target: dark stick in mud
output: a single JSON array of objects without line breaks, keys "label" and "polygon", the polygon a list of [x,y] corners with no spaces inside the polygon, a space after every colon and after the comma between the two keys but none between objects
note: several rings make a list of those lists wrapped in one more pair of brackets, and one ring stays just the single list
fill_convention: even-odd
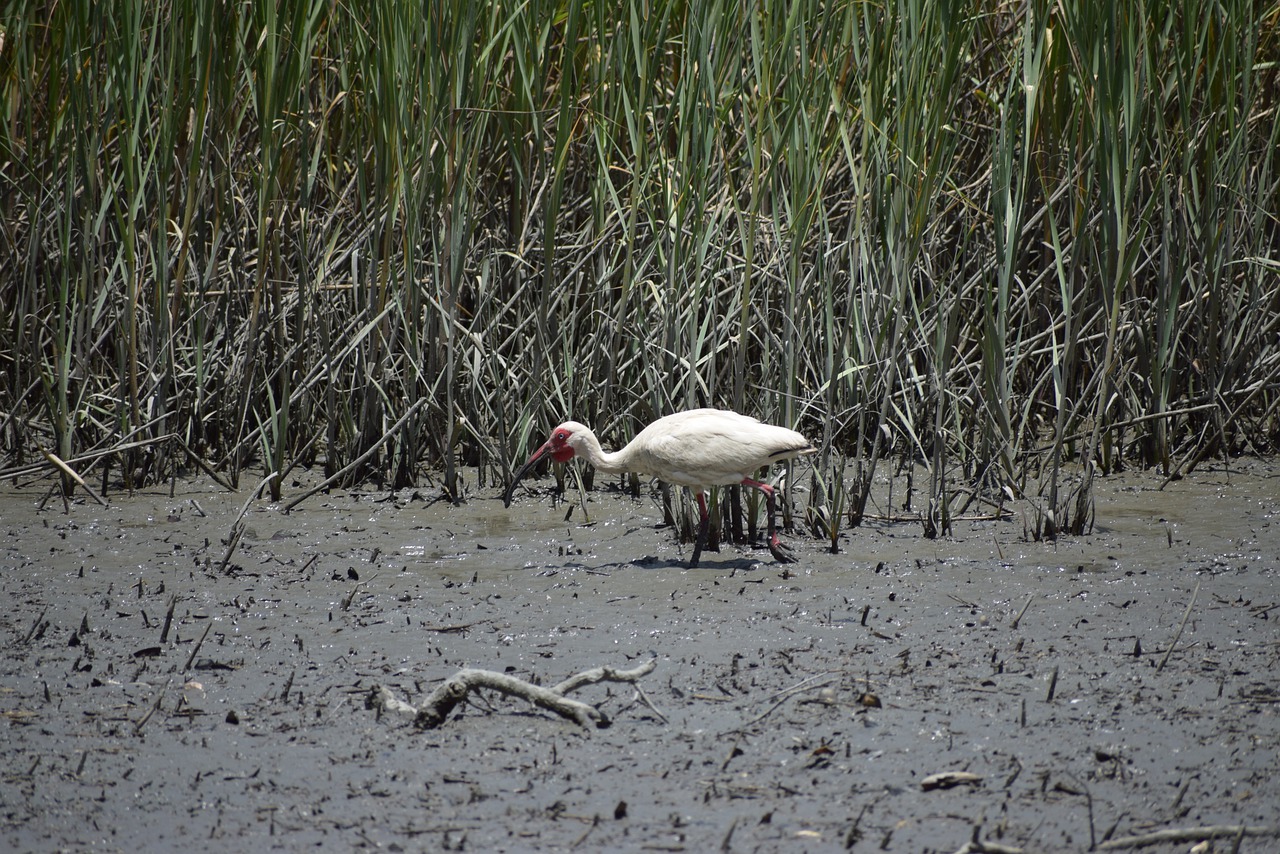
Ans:
[{"label": "dark stick in mud", "polygon": [[159,708],[165,694],[172,683],[172,678],[170,678],[164,687],[157,694],[155,701],[147,712],[137,723],[134,728],[134,735],[139,735],[145,725]]},{"label": "dark stick in mud", "polygon": [[36,634],[38,630],[44,621],[45,617],[48,612],[47,605],[32,624],[31,627],[23,639],[24,644],[29,643]]},{"label": "dark stick in mud", "polygon": [[172,594],[169,598],[168,606],[161,633],[160,642],[162,644],[166,643],[169,631],[171,627],[174,612],[176,605],[177,598],[176,594]]},{"label": "dark stick in mud", "polygon": [[183,667],[183,672],[189,671],[195,658],[210,630],[212,626],[212,621],[207,624],[205,629],[200,638],[195,645]]}]

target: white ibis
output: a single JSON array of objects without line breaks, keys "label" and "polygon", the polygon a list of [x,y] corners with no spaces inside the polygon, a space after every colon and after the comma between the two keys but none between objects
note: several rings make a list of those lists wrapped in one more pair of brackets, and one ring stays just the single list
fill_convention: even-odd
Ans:
[{"label": "white ibis", "polygon": [[578,455],[605,473],[636,472],[693,490],[700,510],[700,523],[690,567],[696,567],[707,536],[709,520],[705,493],[711,486],[736,484],[761,490],[767,498],[769,551],[782,563],[795,560],[778,538],[775,526],[775,488],[750,476],[773,463],[817,451],[802,434],[786,428],[764,424],[756,419],[729,411],[706,408],[675,413],[654,421],[620,451],[604,452],[594,432],[580,422],[568,421],[555,428],[548,439],[515,474],[503,499],[508,507],[517,483],[544,454],[561,463]]}]

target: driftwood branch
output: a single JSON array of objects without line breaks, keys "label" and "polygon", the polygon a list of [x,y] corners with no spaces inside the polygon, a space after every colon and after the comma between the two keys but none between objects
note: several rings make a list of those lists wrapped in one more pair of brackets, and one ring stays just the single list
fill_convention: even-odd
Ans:
[{"label": "driftwood branch", "polygon": [[605,681],[612,682],[624,682],[633,683],[652,672],[656,668],[657,658],[651,658],[643,664],[629,670],[619,670],[609,667],[599,667],[576,674],[554,686],[549,690],[560,695],[571,693],[583,687]]},{"label": "driftwood branch", "polygon": [[486,689],[525,699],[531,703],[573,721],[581,726],[609,727],[610,720],[602,711],[590,705],[563,696],[582,687],[602,682],[635,682],[655,669],[658,659],[654,658],[630,670],[620,670],[609,667],[599,667],[576,674],[550,688],[542,687],[504,673],[472,668],[463,669],[440,685],[418,707],[400,700],[385,686],[378,686],[371,692],[367,705],[388,713],[411,718],[421,728],[433,728],[440,726],[454,708],[476,690]]},{"label": "driftwood branch", "polygon": [[593,723],[598,727],[608,726],[609,721],[603,713],[591,706],[565,697],[551,690],[503,673],[477,669],[464,669],[448,680],[429,695],[418,710],[416,723],[423,728],[433,728],[442,724],[454,707],[466,699],[471,692],[478,689],[488,689],[512,696],[521,697],[536,705],[572,720],[585,728]]}]

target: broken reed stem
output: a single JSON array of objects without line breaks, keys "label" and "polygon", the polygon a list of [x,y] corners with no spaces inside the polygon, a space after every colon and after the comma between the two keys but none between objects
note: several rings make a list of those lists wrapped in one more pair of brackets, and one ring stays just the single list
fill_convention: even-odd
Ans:
[{"label": "broken reed stem", "polygon": [[355,596],[361,588],[367,584],[371,579],[356,583],[346,596],[341,602],[341,610],[345,612],[349,610]]},{"label": "broken reed stem", "polygon": [[1177,630],[1165,653],[1157,667],[1157,673],[1161,672],[1169,659],[1177,644],[1188,620],[1197,598],[1201,584],[1201,580],[1197,578],[1197,582]]},{"label": "broken reed stem", "polygon": [[47,450],[42,445],[36,444],[43,456],[62,473],[86,491],[99,505],[105,507],[109,504],[91,488],[77,472],[55,454]]},{"label": "broken reed stem", "polygon": [[226,569],[243,533],[243,527],[238,520],[233,526],[230,534],[227,548],[219,565],[218,574],[225,574]]},{"label": "broken reed stem", "polygon": [[740,817],[735,816],[721,841],[719,850],[722,852],[729,852],[732,850],[731,845],[731,839],[735,830]]},{"label": "broken reed stem", "polygon": [[177,594],[172,594],[169,598],[168,605],[164,621],[160,638],[160,644],[166,643],[169,631],[171,627],[177,600]]},{"label": "broken reed stem", "polygon": [[1052,702],[1054,698],[1059,675],[1059,667],[1055,666],[1052,672],[1046,696],[1045,702]]},{"label": "broken reed stem", "polygon": [[40,626],[44,620],[48,610],[47,605],[34,622],[23,640],[24,644],[29,643],[35,635]]},{"label": "broken reed stem", "polygon": [[197,654],[209,632],[212,626],[212,621],[210,621],[199,639],[193,648],[183,667],[183,672],[189,671],[194,661]]},{"label": "broken reed stem", "polygon": [[263,489],[279,476],[278,472],[274,471],[264,477],[250,494],[242,506],[233,525],[238,524],[247,513],[251,505],[260,495]]},{"label": "broken reed stem", "polygon": [[172,683],[172,677],[170,677],[163,689],[158,692],[155,700],[148,711],[138,722],[134,728],[134,736],[139,735],[145,725],[159,708],[165,694],[168,690]]},{"label": "broken reed stem", "polygon": [[228,539],[228,545],[218,569],[219,575],[224,573],[236,549],[244,531],[243,519],[252,504],[260,495],[263,489],[279,476],[278,472],[273,471],[265,477],[251,493],[242,506],[232,526]]},{"label": "broken reed stem", "polygon": [[[191,461],[192,461],[208,476],[227,491],[231,492],[235,491],[234,487],[224,478],[217,472],[200,456],[193,451],[180,436],[173,435],[173,437],[183,449]],[[200,511],[202,516],[204,511]]]},{"label": "broken reed stem", "polygon": [[[63,461],[68,466],[78,466],[88,463],[93,463],[103,457],[121,454],[127,451],[149,446],[177,438],[175,434],[167,434],[140,441],[127,442],[103,449],[77,455]],[[0,470],[0,480],[13,479],[41,472],[46,467],[40,463],[31,463]]]},{"label": "broken reed stem", "polygon": [[1017,629],[1021,620],[1027,611],[1034,598],[1034,594],[1028,594],[1027,598],[1019,612],[1010,625],[1011,630],[1013,629]]},{"label": "broken reed stem", "polygon": [[723,773],[733,759],[742,754],[739,746],[745,738],[745,728],[737,730],[737,737],[729,752],[720,766],[719,770]]}]

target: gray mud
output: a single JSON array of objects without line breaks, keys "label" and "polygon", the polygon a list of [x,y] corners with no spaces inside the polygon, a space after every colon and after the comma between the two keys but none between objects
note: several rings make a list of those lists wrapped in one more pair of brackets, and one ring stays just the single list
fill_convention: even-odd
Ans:
[{"label": "gray mud", "polygon": [[[488,496],[458,508],[409,494],[318,494],[290,513],[257,501],[227,570],[219,572],[228,534],[245,499],[199,481],[98,504],[41,500],[48,483],[0,491],[3,662],[0,666],[0,848],[17,851],[342,850],[438,851],[956,851],[972,838],[1031,851],[1085,851],[1104,840],[1172,828],[1280,824],[1280,475],[1274,462],[1248,462],[1230,471],[1204,470],[1159,492],[1159,476],[1138,472],[1099,481],[1096,532],[1047,544],[1026,540],[1023,517],[957,523],[954,536],[929,542],[916,524],[869,524],[847,533],[839,556],[792,532],[801,563],[782,568],[765,551],[726,546],[689,571],[652,500],[593,492],[589,526],[532,480],[510,511]],[[588,731],[519,700],[485,694],[434,730],[421,731],[366,707],[369,690],[384,684],[412,703],[464,666],[492,669],[547,684],[600,664],[628,668],[657,655],[657,669],[639,683],[665,722],[622,684],[591,686],[574,695],[607,712],[612,726]],[[1251,835],[1217,840],[1217,851],[1280,851],[1280,838]],[[980,780],[927,791],[921,781],[937,772],[970,772]],[[1169,651],[1197,584],[1200,589],[1175,647]],[[1192,841],[1144,849],[1186,852]]]}]

